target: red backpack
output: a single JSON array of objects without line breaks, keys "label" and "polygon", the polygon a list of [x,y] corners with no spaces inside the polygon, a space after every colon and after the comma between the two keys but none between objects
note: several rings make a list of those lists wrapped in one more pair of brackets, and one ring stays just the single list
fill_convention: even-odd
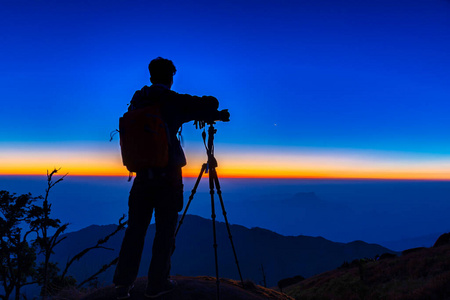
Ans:
[{"label": "red backpack", "polygon": [[168,134],[168,129],[167,125],[162,118],[161,111],[159,102],[155,104],[127,112],[119,120],[119,128],[120,142],[123,165],[127,167],[128,171],[132,172],[152,168],[159,168],[167,166],[168,162],[168,149],[169,145]]}]

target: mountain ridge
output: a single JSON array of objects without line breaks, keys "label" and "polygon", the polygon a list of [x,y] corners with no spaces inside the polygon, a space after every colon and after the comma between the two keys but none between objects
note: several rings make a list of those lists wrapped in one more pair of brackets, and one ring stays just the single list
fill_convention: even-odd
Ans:
[{"label": "mountain ridge", "polygon": [[[355,241],[348,243],[332,242],[322,237],[298,236],[285,236],[269,230],[257,227],[249,228],[239,225],[230,225],[231,231],[243,277],[258,283],[262,281],[265,275],[268,286],[275,286],[280,279],[297,275],[308,277],[335,268],[344,262],[363,257],[372,257],[387,252],[391,253],[395,252],[376,244],[369,244],[362,241]],[[187,215],[177,237],[176,250],[172,258],[172,274],[179,274],[185,276],[211,276],[215,275],[211,220],[192,215]],[[80,230],[64,234],[67,238],[56,248],[52,259],[57,262],[61,269],[69,258],[78,252],[96,243],[98,239],[110,233],[115,229],[117,225],[91,225]],[[103,265],[117,257],[123,237],[123,230],[110,239],[104,246],[115,250],[94,249],[68,270],[78,279],[83,279],[94,273]],[[219,276],[238,280],[238,273],[225,224],[217,221],[216,227],[218,246]],[[153,223],[148,228],[139,275],[145,277],[151,256],[151,249],[155,228]],[[109,270],[99,278],[100,284],[109,284],[112,278],[113,270]],[[261,273],[263,267],[265,274]]]}]

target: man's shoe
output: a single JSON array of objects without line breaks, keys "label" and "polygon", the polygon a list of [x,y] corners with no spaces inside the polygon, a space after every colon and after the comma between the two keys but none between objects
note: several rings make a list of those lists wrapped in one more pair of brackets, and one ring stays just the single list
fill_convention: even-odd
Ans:
[{"label": "man's shoe", "polygon": [[133,289],[134,285],[126,286],[128,285],[119,285],[115,287],[116,298],[117,300],[121,300],[130,298],[130,291]]},{"label": "man's shoe", "polygon": [[167,281],[162,284],[162,286],[156,287],[155,287],[148,285],[145,292],[144,296],[148,298],[155,298],[173,291],[176,287],[177,285],[177,281],[168,279]]}]

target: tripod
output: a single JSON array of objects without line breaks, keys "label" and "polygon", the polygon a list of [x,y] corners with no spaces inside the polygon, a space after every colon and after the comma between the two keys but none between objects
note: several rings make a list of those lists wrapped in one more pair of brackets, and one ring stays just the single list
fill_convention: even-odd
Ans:
[{"label": "tripod", "polygon": [[213,243],[215,259],[216,282],[217,290],[217,299],[219,300],[220,283],[219,278],[217,249],[216,230],[215,218],[216,218],[215,212],[214,195],[214,188],[216,188],[220,202],[229,237],[234,255],[242,286],[244,285],[232,237],[229,224],[228,222],[221,191],[218,176],[216,171],[217,161],[214,155],[214,135],[217,131],[214,127],[215,122],[210,122],[208,130],[208,142],[206,145],[206,134],[205,129],[202,133],[203,140],[206,150],[208,159],[207,162],[202,165],[200,173],[189,197],[188,202],[177,227],[175,234],[176,236],[182,224],[187,211],[194,196],[203,174],[209,172],[209,184],[211,199],[212,223],[214,243]]}]

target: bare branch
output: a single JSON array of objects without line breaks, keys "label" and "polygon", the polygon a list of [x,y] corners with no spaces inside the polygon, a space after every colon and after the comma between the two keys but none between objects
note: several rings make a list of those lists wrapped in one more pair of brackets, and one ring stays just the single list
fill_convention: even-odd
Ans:
[{"label": "bare branch", "polygon": [[109,263],[105,265],[103,265],[101,269],[91,276],[82,282],[76,287],[79,288],[88,282],[89,282],[98,278],[98,275],[104,272],[109,268],[114,265],[117,264],[119,257],[117,257]]},{"label": "bare branch", "polygon": [[73,263],[74,262],[79,260],[86,254],[90,251],[94,249],[98,249],[115,250],[113,249],[102,246],[101,245],[105,244],[109,239],[111,237],[124,228],[127,223],[127,221],[123,222],[126,216],[124,214],[119,220],[119,224],[115,230],[104,238],[97,241],[96,245],[90,247],[83,250],[70,259],[66,264],[66,266],[61,276],[62,276],[63,279],[66,275],[69,268]]}]

